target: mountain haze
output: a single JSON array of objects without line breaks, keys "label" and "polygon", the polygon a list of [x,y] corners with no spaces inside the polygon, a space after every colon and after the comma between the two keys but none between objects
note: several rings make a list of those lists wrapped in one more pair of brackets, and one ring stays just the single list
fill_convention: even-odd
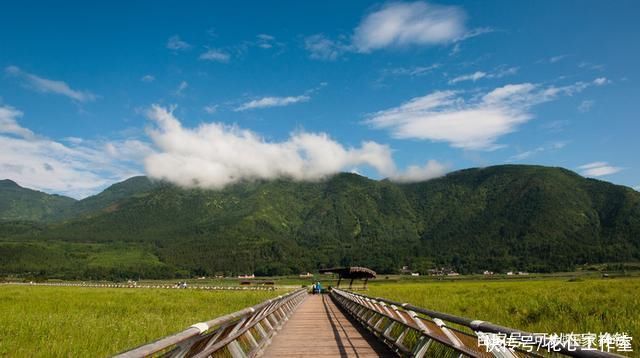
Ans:
[{"label": "mountain haze", "polygon": [[[116,184],[97,195],[68,205],[55,215],[28,216],[12,215],[0,225],[0,273],[26,273],[67,277],[171,277],[176,275],[253,272],[264,275],[296,273],[334,265],[365,265],[382,272],[395,272],[405,264],[422,271],[435,266],[450,266],[463,272],[474,272],[486,269],[497,270],[559,271],[590,263],[640,261],[640,193],[629,188],[582,177],[566,169],[536,166],[506,165],[463,170],[430,181],[408,184],[372,180],[358,175],[343,173],[319,182],[301,182],[284,180],[244,182],[220,190],[186,189],[138,176]],[[5,201],[5,191],[0,191],[0,204]]]}]

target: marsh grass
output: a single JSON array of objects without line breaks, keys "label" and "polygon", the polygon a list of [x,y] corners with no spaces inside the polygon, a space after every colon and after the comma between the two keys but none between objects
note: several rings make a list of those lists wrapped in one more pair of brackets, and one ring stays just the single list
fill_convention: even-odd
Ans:
[{"label": "marsh grass", "polygon": [[210,291],[188,290],[106,288],[5,286],[0,284],[0,356],[21,357],[105,357],[181,330],[194,323],[206,320],[250,306],[282,293],[282,291]]},{"label": "marsh grass", "polygon": [[625,332],[634,337],[633,346],[636,355],[640,354],[640,278],[618,278],[614,279],[582,279],[578,280],[556,279],[511,281],[478,281],[371,284],[367,296],[382,297],[434,310],[492,322],[498,324],[527,331],[555,333],[576,333]]}]

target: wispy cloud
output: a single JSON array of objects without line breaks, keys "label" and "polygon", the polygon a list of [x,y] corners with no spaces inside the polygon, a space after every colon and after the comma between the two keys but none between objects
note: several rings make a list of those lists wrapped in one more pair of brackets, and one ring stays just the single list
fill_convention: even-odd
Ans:
[{"label": "wispy cloud", "polygon": [[556,142],[546,145],[537,147],[533,149],[521,152],[510,157],[506,162],[515,162],[525,160],[530,158],[540,153],[544,152],[555,151],[563,148],[567,145],[567,141],[560,141]]},{"label": "wispy cloud", "polygon": [[417,45],[431,45],[449,43],[463,36],[466,32],[464,24],[465,14],[461,8],[454,6],[442,6],[423,2],[399,3],[388,3],[378,10],[368,14],[354,31],[353,38],[353,44],[358,52],[366,53],[383,48]]},{"label": "wispy cloud", "polygon": [[591,110],[595,103],[593,100],[583,100],[578,107],[578,110],[583,113],[588,112]]},{"label": "wispy cloud", "polygon": [[96,95],[88,91],[78,90],[72,89],[66,82],[44,78],[31,73],[26,72],[15,66],[9,66],[5,68],[5,72],[7,75],[21,79],[26,87],[42,93],[51,93],[65,96],[79,102],[85,102],[94,101],[97,97]]},{"label": "wispy cloud", "polygon": [[471,74],[463,75],[454,78],[450,80],[449,79],[449,84],[454,84],[459,82],[468,81],[472,81],[474,82],[480,79],[487,77],[487,72],[478,71]]},{"label": "wispy cloud", "polygon": [[518,67],[509,67],[511,68],[502,69],[496,72],[490,73],[479,71],[469,74],[461,75],[449,80],[449,84],[455,84],[460,82],[469,81],[475,82],[481,79],[486,79],[501,78],[507,76],[516,74],[518,70]]},{"label": "wispy cloud", "polygon": [[396,173],[390,176],[390,179],[397,182],[416,182],[439,177],[445,175],[449,170],[449,166],[434,160],[429,160],[424,166],[410,165],[404,172]]},{"label": "wispy cloud", "polygon": [[142,173],[141,164],[144,157],[153,151],[148,144],[135,139],[117,140],[90,140],[79,138],[66,138],[65,143],[38,135],[17,123],[24,113],[9,106],[0,106],[0,172],[4,178],[9,178],[27,187],[64,194],[79,198],[92,194],[109,184]]},{"label": "wispy cloud", "polygon": [[188,43],[182,40],[178,35],[174,35],[169,38],[166,45],[167,48],[174,51],[182,51],[190,49],[192,46]]},{"label": "wispy cloud", "polygon": [[344,43],[345,42],[331,40],[322,34],[317,34],[307,37],[305,40],[305,47],[309,54],[310,58],[318,60],[333,61],[335,60],[345,52],[349,50],[349,45]]},{"label": "wispy cloud", "polygon": [[546,58],[542,59],[537,61],[537,63],[550,64],[556,63],[561,61],[565,59],[570,55],[567,54],[563,54],[559,55],[553,56]]},{"label": "wispy cloud", "polygon": [[382,70],[382,73],[385,77],[390,75],[395,76],[407,76],[412,77],[423,76],[428,74],[441,67],[441,65],[437,63],[429,65],[424,66],[404,67],[400,67]]},{"label": "wispy cloud", "polygon": [[147,74],[142,77],[141,80],[143,82],[149,83],[155,81],[155,77],[152,75]]},{"label": "wispy cloud", "polygon": [[255,45],[260,48],[265,49],[270,49],[284,46],[284,44],[276,40],[275,36],[274,36],[262,33],[264,34],[258,34],[256,37],[257,41],[256,39]]},{"label": "wispy cloud", "polygon": [[445,6],[419,1],[415,2],[393,2],[385,4],[366,15],[350,36],[343,35],[334,40],[322,34],[316,34],[305,38],[305,47],[313,59],[334,61],[346,52],[369,53],[377,50],[409,47],[414,46],[428,46],[453,44],[494,30],[488,28],[466,29],[465,22],[467,16],[461,7],[453,6]]},{"label": "wispy cloud", "polygon": [[188,87],[189,86],[187,81],[181,81],[176,90],[175,93],[176,96],[181,96],[185,93],[184,92]]},{"label": "wispy cloud", "polygon": [[203,108],[203,109],[206,113],[211,114],[212,114],[216,113],[218,109],[218,105],[208,105]]},{"label": "wispy cloud", "polygon": [[601,64],[596,64],[589,62],[584,61],[578,64],[578,66],[579,68],[597,71],[601,71],[604,70],[605,66]]},{"label": "wispy cloud", "polygon": [[274,97],[265,97],[249,101],[244,103],[235,109],[233,111],[244,111],[253,109],[275,107],[280,107],[309,101],[311,97],[307,95],[302,95],[298,96]]},{"label": "wispy cloud", "polygon": [[230,59],[230,54],[227,53],[221,50],[215,49],[210,49],[200,55],[199,58],[201,60],[211,61],[215,62],[228,63]]},{"label": "wispy cloud", "polygon": [[159,150],[146,158],[145,163],[146,170],[151,177],[165,179],[182,186],[191,187],[218,188],[243,180],[285,178],[291,178],[297,180],[317,180],[347,169],[363,165],[375,169],[380,175],[403,181],[422,180],[443,174],[446,167],[435,161],[430,161],[423,167],[411,167],[404,173],[398,171],[392,158],[392,151],[388,146],[369,141],[362,142],[359,147],[346,147],[334,140],[324,133],[294,132],[284,141],[269,141],[252,131],[219,123],[206,123],[194,128],[184,128],[179,120],[166,108],[155,105],[149,111],[148,116],[156,125],[148,132]]},{"label": "wispy cloud", "polygon": [[6,134],[15,135],[19,137],[26,138],[34,138],[34,133],[30,130],[19,125],[17,120],[23,116],[22,112],[12,107],[8,106],[0,106],[0,134]]},{"label": "wispy cloud", "polygon": [[425,96],[414,98],[397,107],[374,113],[364,122],[375,128],[388,129],[393,137],[401,139],[418,139],[449,143],[452,147],[476,150],[492,150],[501,147],[496,142],[499,137],[517,130],[517,127],[533,118],[532,107],[555,99],[562,95],[574,95],[595,84],[595,82],[577,82],[573,84],[559,87],[553,86],[544,87],[540,85],[529,83],[511,84],[493,89],[492,91],[465,97],[460,91],[437,91]]},{"label": "wispy cloud", "polygon": [[597,177],[609,175],[614,174],[620,172],[623,168],[610,165],[606,162],[593,162],[591,163],[585,164],[578,167],[580,170],[582,175],[592,177]]},{"label": "wispy cloud", "polygon": [[600,78],[596,78],[593,82],[594,85],[600,86],[611,83],[611,81],[605,77],[598,77]]}]

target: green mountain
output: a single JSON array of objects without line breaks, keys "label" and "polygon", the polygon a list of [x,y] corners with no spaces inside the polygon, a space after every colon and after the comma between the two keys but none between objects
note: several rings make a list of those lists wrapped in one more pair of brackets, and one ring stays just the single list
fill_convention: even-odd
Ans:
[{"label": "green mountain", "polygon": [[10,180],[0,180],[0,221],[18,220],[39,221],[58,215],[69,208],[74,204],[75,200],[68,197],[57,195],[53,195],[21,187],[16,183]]},{"label": "green mountain", "polygon": [[381,272],[395,272],[405,264],[422,271],[435,266],[450,266],[462,272],[520,270],[543,272],[573,269],[577,264],[640,261],[640,193],[629,188],[583,177],[562,168],[508,165],[458,171],[441,178],[418,183],[406,184],[372,180],[353,174],[340,174],[320,182],[299,182],[287,180],[243,182],[220,190],[183,189],[169,184],[152,183],[140,176],[115,185],[95,197],[76,212],[73,218],[23,229],[13,221],[0,226],[0,273],[21,272],[68,277],[170,277],[175,275],[253,272],[264,275],[296,273],[334,265],[365,265]]},{"label": "green mountain", "polygon": [[73,218],[79,216],[85,216],[94,214],[98,214],[102,211],[112,211],[117,209],[118,203],[126,199],[132,198],[141,195],[157,187],[160,183],[151,181],[150,179],[144,176],[135,176],[118,183],[112,185],[97,195],[91,196],[76,202],[58,215],[49,219],[54,220],[59,220]]}]

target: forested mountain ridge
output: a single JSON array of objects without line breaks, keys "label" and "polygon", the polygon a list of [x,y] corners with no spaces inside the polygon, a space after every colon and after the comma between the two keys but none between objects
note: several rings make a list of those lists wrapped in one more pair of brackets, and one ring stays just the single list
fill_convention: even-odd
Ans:
[{"label": "forested mountain ridge", "polygon": [[[545,271],[567,270],[584,263],[640,261],[640,193],[629,188],[582,177],[566,169],[535,166],[506,165],[458,171],[430,181],[408,184],[372,180],[353,174],[340,174],[319,182],[299,182],[287,180],[241,182],[221,190],[185,189],[139,177],[114,185],[85,204],[85,208],[52,223],[34,224],[31,229],[23,222],[5,222],[0,225],[0,254],[11,253],[12,259],[0,259],[0,272],[26,272],[83,277],[142,275],[151,277],[173,275],[254,272],[258,274],[289,274],[335,265],[366,265],[382,272],[395,272],[404,264],[423,271],[434,266],[450,266],[463,272],[512,270]],[[36,264],[34,259],[48,256]]]},{"label": "forested mountain ridge", "polygon": [[0,180],[0,221],[7,220],[21,220],[40,221],[58,215],[63,211],[70,207],[74,204],[75,200],[64,196],[48,194],[43,192],[22,187],[10,179]]}]

